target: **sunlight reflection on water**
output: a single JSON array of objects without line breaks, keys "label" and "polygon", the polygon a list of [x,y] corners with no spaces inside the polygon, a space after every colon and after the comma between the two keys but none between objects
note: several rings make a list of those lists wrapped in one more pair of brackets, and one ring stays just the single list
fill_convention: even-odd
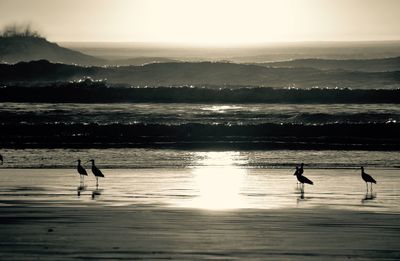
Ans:
[{"label": "sunlight reflection on water", "polygon": [[[246,169],[235,167],[235,158],[240,158],[240,153],[236,152],[210,152],[206,153],[200,153],[193,158],[199,160],[194,164],[202,167],[193,168],[192,172],[195,183],[195,190],[199,192],[198,196],[191,201],[183,204],[182,206],[210,209],[223,209],[242,208],[246,206],[244,199],[241,193],[246,173]],[[239,159],[242,161],[245,159]]]},{"label": "sunlight reflection on water", "polygon": [[191,202],[187,202],[188,206],[199,208],[212,209],[224,209],[241,208],[245,207],[244,199],[241,193],[241,191],[246,172],[244,169],[226,168],[198,168],[194,172],[195,185],[199,192],[199,195]]},{"label": "sunlight reflection on water", "polygon": [[207,210],[258,209],[280,209],[326,207],[331,208],[369,211],[400,212],[400,195],[398,188],[400,177],[398,169],[367,168],[367,172],[379,181],[374,187],[373,193],[367,195],[364,183],[361,178],[359,168],[337,169],[310,169],[306,163],[304,175],[314,182],[314,186],[305,186],[305,193],[301,194],[296,184],[296,179],[293,175],[293,169],[247,168],[248,154],[241,152],[225,151],[223,152],[196,152],[192,154],[193,166],[182,168],[102,169],[106,177],[100,180],[99,189],[95,185],[95,179],[88,168],[89,176],[85,178],[85,185],[80,185],[76,169],[0,169],[0,205],[14,204],[18,205],[49,204],[67,206],[150,206],[196,208]]}]

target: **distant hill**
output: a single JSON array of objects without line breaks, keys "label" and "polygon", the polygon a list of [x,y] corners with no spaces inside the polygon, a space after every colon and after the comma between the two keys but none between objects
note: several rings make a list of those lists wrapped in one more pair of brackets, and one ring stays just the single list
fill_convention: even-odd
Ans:
[{"label": "distant hill", "polygon": [[41,37],[15,35],[17,36],[0,36],[0,62],[15,63],[22,61],[27,61],[45,59],[53,62],[69,64],[90,65],[98,65],[107,63],[104,60],[62,47],[55,43],[52,43]]},{"label": "distant hill", "polygon": [[288,68],[292,67],[303,68],[313,68],[323,70],[343,70],[354,71],[375,72],[396,71],[400,71],[400,57],[396,57],[392,58],[370,59],[360,60],[362,59],[348,59],[344,60],[324,59],[300,59],[280,62],[260,63],[256,64],[268,67],[283,67]]},{"label": "distant hill", "polygon": [[228,86],[251,86],[284,87],[292,86],[301,88],[320,87],[333,87],[362,89],[381,88],[400,88],[400,71],[390,72],[359,72],[319,70],[311,68],[268,68],[263,66],[227,63],[202,62],[198,63],[157,63],[140,66],[96,67],[87,67],[59,64],[54,64],[44,60],[29,62],[24,62],[13,65],[0,64],[0,83],[5,84],[16,82],[24,82],[30,84],[37,82],[64,81],[77,80],[87,76],[97,79],[107,79],[107,83],[118,84],[127,84],[137,86],[167,86],[212,85],[221,87]]}]

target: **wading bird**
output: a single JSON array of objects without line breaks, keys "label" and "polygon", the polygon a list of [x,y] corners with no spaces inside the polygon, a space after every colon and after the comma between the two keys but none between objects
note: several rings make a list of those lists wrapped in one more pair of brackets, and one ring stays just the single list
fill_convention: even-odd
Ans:
[{"label": "wading bird", "polygon": [[301,174],[299,173],[301,173],[300,168],[296,167],[296,172],[293,174],[296,175],[298,182],[301,183],[301,190],[304,194],[304,183],[308,184],[313,185],[313,182],[306,177]]},{"label": "wading bird", "polygon": [[372,192],[372,183],[377,183],[375,179],[371,176],[368,174],[364,172],[364,167],[361,167],[361,175],[362,179],[366,182],[367,192],[368,190],[368,182],[371,183],[371,189],[370,189]]},{"label": "wading bird", "polygon": [[78,161],[77,170],[80,176],[81,182],[81,183],[84,182],[84,176],[87,176],[88,175],[86,170],[85,169],[81,164],[81,160],[79,159],[78,158],[77,163]]},{"label": "wading bird", "polygon": [[[303,166],[304,168],[304,162],[303,164],[302,162],[300,167],[296,166],[296,170],[294,174],[294,175],[298,176],[296,175],[303,175],[304,171]],[[299,182],[297,182],[297,187],[299,184]]]},{"label": "wading bird", "polygon": [[93,159],[88,161],[88,162],[92,162],[92,172],[96,178],[96,187],[98,187],[98,178],[100,177],[104,177],[103,173],[96,167]]}]

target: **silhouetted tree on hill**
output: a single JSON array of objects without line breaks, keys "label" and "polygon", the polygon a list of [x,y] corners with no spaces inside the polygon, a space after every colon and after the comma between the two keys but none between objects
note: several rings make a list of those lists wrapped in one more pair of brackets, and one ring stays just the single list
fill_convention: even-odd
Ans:
[{"label": "silhouetted tree on hill", "polygon": [[30,24],[9,24],[11,25],[6,25],[1,32],[0,36],[3,37],[28,37],[41,38],[45,38],[37,31],[32,29]]}]

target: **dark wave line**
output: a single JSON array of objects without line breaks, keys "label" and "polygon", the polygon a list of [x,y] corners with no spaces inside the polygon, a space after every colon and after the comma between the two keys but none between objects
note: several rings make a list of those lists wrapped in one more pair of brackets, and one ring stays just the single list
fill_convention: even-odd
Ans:
[{"label": "dark wave line", "polygon": [[328,124],[318,125],[284,124],[236,125],[216,125],[194,124],[169,125],[153,124],[134,124],[130,125],[116,124],[105,125],[91,124],[40,124],[36,125],[22,124],[6,124],[0,125],[0,146],[5,147],[146,147],[209,148],[267,149],[359,149],[400,150],[400,124],[391,123],[387,124],[377,123],[375,124]]},{"label": "dark wave line", "polygon": [[119,103],[123,102],[142,103],[154,102],[159,103],[357,103],[361,104],[366,103],[400,103],[400,89],[369,89],[363,90],[359,89],[355,90],[349,89],[321,89],[317,88],[309,89],[282,89],[257,87],[253,88],[224,88],[206,87],[208,88],[174,87],[140,88],[112,87],[101,84],[88,86],[77,83],[66,84],[38,87],[34,87],[9,86],[0,88],[0,102],[44,102],[55,103],[59,102],[74,103]]}]

